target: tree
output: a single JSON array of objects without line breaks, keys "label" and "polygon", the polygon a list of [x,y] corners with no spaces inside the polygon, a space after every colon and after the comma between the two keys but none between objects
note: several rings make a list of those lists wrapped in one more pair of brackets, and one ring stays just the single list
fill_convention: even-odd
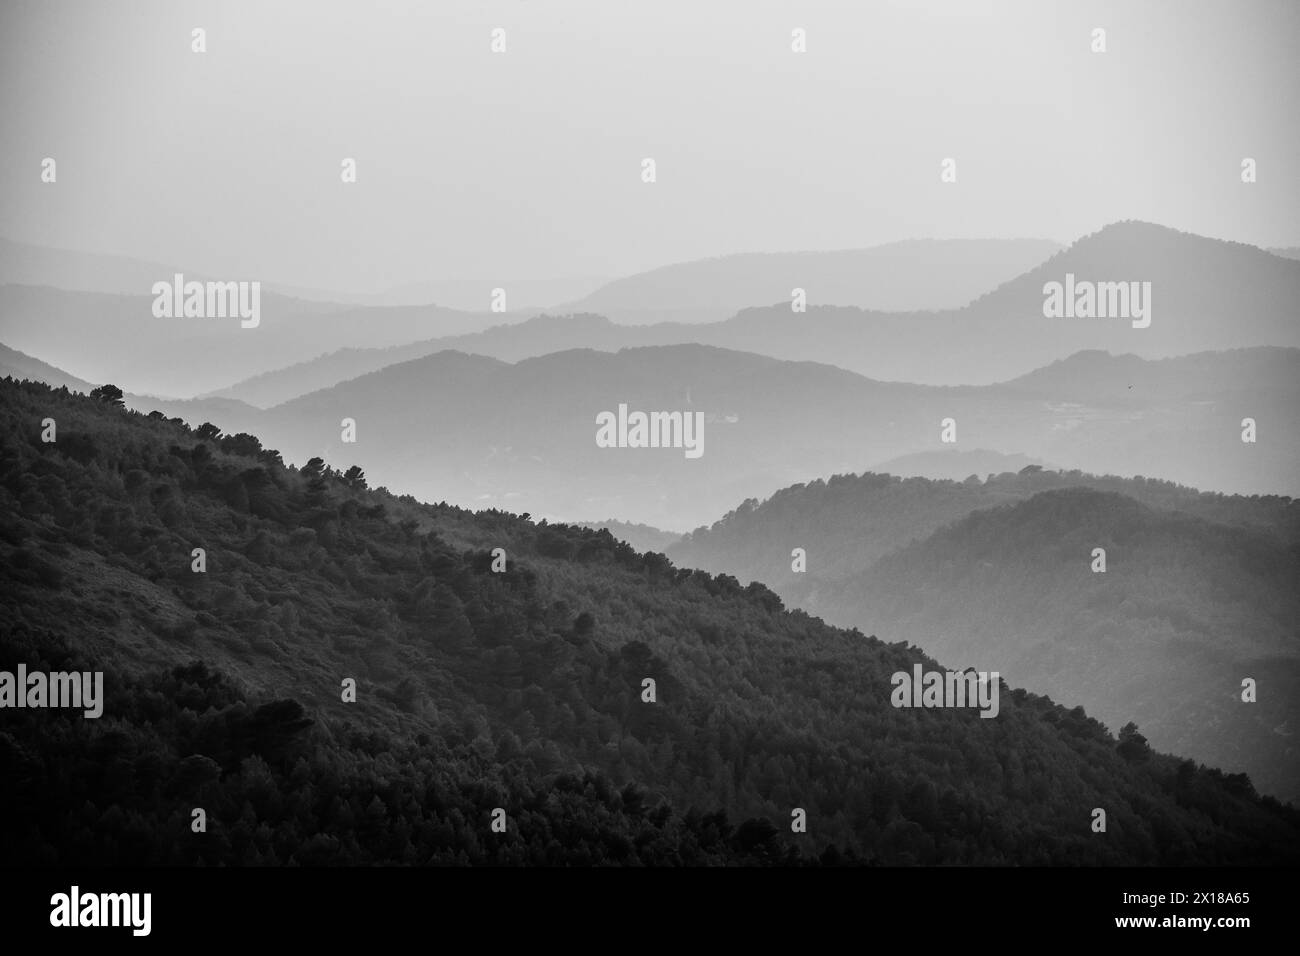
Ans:
[{"label": "tree", "polygon": [[327,468],[323,459],[319,457],[312,457],[300,468],[300,473],[308,479],[305,499],[306,505],[310,508],[319,508],[324,505],[328,497]]},{"label": "tree", "polygon": [[262,450],[261,441],[250,433],[241,433],[223,438],[221,442],[222,450],[229,454],[247,457],[256,457]]},{"label": "tree", "polygon": [[122,390],[116,386],[111,384],[106,384],[92,390],[90,394],[91,398],[113,406],[120,407],[124,405]]},{"label": "tree", "polygon": [[217,426],[209,422],[205,422],[197,429],[196,434],[199,439],[203,441],[216,441],[221,435],[221,429]]},{"label": "tree", "polygon": [[452,589],[444,584],[437,584],[420,606],[420,612],[425,619],[428,631],[437,645],[444,648],[461,649],[470,645],[474,639],[474,632],[464,612],[464,605]]},{"label": "tree", "polygon": [[1135,722],[1131,721],[1122,727],[1119,733],[1119,743],[1116,749],[1122,757],[1132,762],[1138,762],[1148,759],[1150,752],[1147,740],[1139,731]]},{"label": "tree", "polygon": [[344,483],[350,488],[354,490],[365,490],[367,486],[363,470],[359,467],[354,465],[347,470],[343,476]]}]

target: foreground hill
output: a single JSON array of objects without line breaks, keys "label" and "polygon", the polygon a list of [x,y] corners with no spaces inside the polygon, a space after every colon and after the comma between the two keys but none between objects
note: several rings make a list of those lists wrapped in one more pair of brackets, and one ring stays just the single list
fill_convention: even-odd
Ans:
[{"label": "foreground hill", "polygon": [[[535,523],[501,512],[472,513],[365,490],[361,475],[287,469],[251,435],[214,439],[170,422],[35,385],[0,381],[0,668],[104,670],[104,716],[36,709],[6,710],[0,730],[0,843],[5,863],[635,863],[822,862],[1063,864],[1295,862],[1300,833],[1296,811],[1255,795],[1248,780],[1147,751],[1132,732],[1120,743],[1086,714],[1004,686],[995,719],[964,709],[896,709],[889,704],[892,672],[934,663],[916,650],[786,612],[768,589],[674,567],[660,555],[640,555],[603,532]],[[791,809],[807,811],[808,833],[791,832]],[[42,419],[58,421],[57,442],[40,442]],[[193,807],[206,809],[207,833],[190,829]],[[505,834],[488,826],[496,807],[507,812]],[[1095,807],[1107,810],[1107,832],[1092,832]],[[356,703],[341,700],[343,679],[356,680]],[[193,572],[193,548],[206,549],[206,571]],[[492,548],[505,549],[507,569],[494,573]],[[657,681],[657,701],[642,701],[646,677]]]},{"label": "foreground hill", "polygon": [[[1068,705],[1080,704],[1104,722],[1135,719],[1154,744],[1230,770],[1246,770],[1261,789],[1292,801],[1300,796],[1300,623],[1300,548],[1257,533],[1146,507],[1120,495],[1075,489],[1042,493],[1021,503],[976,513],[926,539],[881,560],[870,572],[829,588],[817,604],[830,620],[876,629],[919,644],[943,661],[998,670],[1011,682],[1030,687]],[[1106,549],[1107,573],[1091,571],[1093,547]],[[1258,684],[1255,703],[1242,702],[1242,683],[1248,677]]]},{"label": "foreground hill", "polygon": [[[668,550],[673,560],[770,584],[784,599],[837,624],[895,635],[952,664],[998,670],[1011,680],[1069,704],[1081,704],[1107,724],[1135,718],[1155,745],[1235,770],[1246,770],[1263,789],[1287,798],[1300,797],[1300,751],[1294,743],[1300,712],[1300,504],[1289,498],[1246,498],[1200,493],[1170,483],[1031,470],[961,483],[865,474],[787,489],[760,505],[752,501],[709,529],[701,529]],[[1255,705],[1240,701],[1241,681],[1250,676],[1263,688]],[[806,549],[807,572],[792,572],[791,549]],[[1093,573],[1093,548],[1106,549],[1107,572]]]}]

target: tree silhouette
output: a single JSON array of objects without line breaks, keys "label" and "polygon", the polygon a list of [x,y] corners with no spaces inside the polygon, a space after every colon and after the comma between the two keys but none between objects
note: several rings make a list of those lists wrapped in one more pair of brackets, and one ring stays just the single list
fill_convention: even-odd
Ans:
[{"label": "tree silhouette", "polygon": [[90,391],[90,397],[99,401],[112,405],[120,407],[124,405],[122,390],[116,386],[111,384],[106,384]]},{"label": "tree silhouette", "polygon": [[1120,729],[1117,750],[1126,760],[1134,762],[1145,761],[1150,755],[1150,750],[1145,736],[1140,733],[1135,722],[1130,721]]},{"label": "tree silhouette", "polygon": [[229,454],[250,457],[255,457],[263,450],[259,439],[252,435],[242,432],[232,436],[227,436],[221,440],[222,450]]}]

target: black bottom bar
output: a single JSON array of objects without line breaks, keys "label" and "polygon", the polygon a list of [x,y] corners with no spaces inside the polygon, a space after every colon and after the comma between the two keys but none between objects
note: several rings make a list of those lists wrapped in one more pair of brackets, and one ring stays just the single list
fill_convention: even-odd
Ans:
[{"label": "black bottom bar", "polygon": [[[858,940],[898,930],[915,939],[1067,939],[1132,936],[1136,942],[1195,936],[1228,943],[1280,932],[1286,925],[1293,871],[1261,869],[886,869],[788,870],[735,869],[617,872],[588,870],[420,869],[286,869],[0,870],[0,881],[7,885],[0,911],[8,938],[76,936],[78,942],[149,939],[166,944],[251,944],[271,934],[277,941],[380,944],[386,939],[425,938],[434,946],[468,938],[497,943],[508,938],[680,942],[682,931],[730,939],[755,935],[760,941],[785,931],[807,940],[845,931]],[[70,923],[73,885],[78,888],[79,918],[97,919],[102,900],[86,903],[87,895],[149,893],[149,934],[134,938],[130,915],[142,924],[142,911],[121,909],[120,926],[52,926],[51,915]],[[107,903],[105,921],[126,903],[117,897]],[[1127,918],[1155,920],[1149,925],[1118,925]],[[1249,925],[1224,926],[1217,921],[1242,917]]]}]

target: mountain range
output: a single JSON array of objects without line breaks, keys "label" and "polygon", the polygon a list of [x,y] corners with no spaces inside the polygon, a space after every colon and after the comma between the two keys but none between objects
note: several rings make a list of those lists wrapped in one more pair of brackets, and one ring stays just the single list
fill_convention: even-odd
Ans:
[{"label": "mountain range", "polygon": [[623,324],[721,321],[747,308],[790,300],[794,288],[805,289],[810,303],[902,312],[959,308],[1000,284],[1040,264],[1063,247],[1050,240],[928,239],[896,242],[865,249],[817,252],[736,254],[675,264],[614,280],[563,307],[569,312],[597,313]]},{"label": "mountain range", "polygon": [[[154,300],[147,285],[139,295],[116,295],[69,291],[37,286],[7,285],[0,287],[0,338],[6,345],[43,358],[86,380],[130,382],[134,391],[165,396],[187,396],[213,390],[233,376],[246,377],[344,346],[403,343],[433,334],[460,332],[502,321],[501,315],[463,313],[434,306],[369,308],[296,299],[263,290],[260,296],[260,320],[257,328],[242,328],[240,318],[157,318],[152,314]],[[172,282],[171,273],[157,279]]]},{"label": "mountain range", "polygon": [[[1300,349],[1248,349],[1153,361],[1089,351],[1000,385],[947,388],[872,381],[831,366],[688,345],[603,352],[576,349],[512,363],[447,351],[404,362],[263,410],[233,399],[165,400],[127,393],[130,407],[262,436],[294,463],[318,455],[362,466],[376,482],[431,500],[533,513],[554,520],[585,520],[592,512],[682,533],[730,511],[736,503],[822,476],[863,471],[892,460],[944,477],[964,450],[1105,473],[1158,476],[1189,485],[1238,494],[1300,494],[1300,449],[1278,437],[1300,404]],[[703,452],[693,459],[680,448],[600,448],[596,416],[620,407],[703,415]],[[1257,442],[1242,442],[1244,419],[1255,419]],[[62,374],[36,371],[28,377],[60,383]],[[1000,459],[970,459],[971,474]],[[943,441],[949,419],[954,442]]]},{"label": "mountain range", "polygon": [[[774,304],[762,283],[749,288],[747,304],[728,318],[714,321],[674,321],[671,308],[662,309],[652,324],[623,325],[591,309],[608,300],[595,294],[572,305],[572,314],[464,312],[437,306],[364,307],[266,295],[264,322],[256,329],[240,329],[237,321],[153,319],[146,296],[115,296],[14,285],[0,289],[0,340],[87,379],[130,379],[136,392],[178,396],[214,394],[265,407],[407,360],[452,349],[513,361],[576,348],[607,350],[668,344],[703,344],[777,357],[833,364],[875,379],[930,384],[989,384],[1015,377],[1085,349],[1157,358],[1242,347],[1300,345],[1293,305],[1300,293],[1300,262],[1248,245],[1201,237],[1146,223],[1123,221],[1084,237],[1010,279],[992,251],[1005,247],[1024,259],[1059,248],[1054,245],[977,243],[956,246],[968,267],[951,297],[964,298],[977,287],[989,290],[963,305],[919,312],[925,275],[946,286],[951,254],[946,243],[902,243],[857,253],[814,253],[776,257],[824,277],[827,290],[849,289],[863,280],[854,267],[863,261],[876,263],[863,274],[896,271],[903,277],[895,291],[875,279],[852,295],[908,303],[908,310],[890,311],[874,306],[819,304],[849,292],[823,295],[809,285],[807,312],[793,312],[787,289]],[[1044,318],[1045,286],[1071,277],[1082,283],[1150,283],[1151,324],[1143,329],[1122,318]],[[728,284],[731,271],[747,276],[765,258],[741,256],[685,265],[628,279],[627,296],[639,291],[655,301],[678,287],[688,303]],[[905,252],[916,257],[910,269],[884,268]],[[197,353],[213,360],[181,374]]]},{"label": "mountain range", "polygon": [[[620,325],[592,310],[595,299],[583,300],[581,313],[537,316],[529,321],[386,349],[368,348],[320,357],[212,391],[260,406],[273,405],[398,362],[449,349],[514,361],[575,348],[615,351],[622,348],[691,343],[834,365],[875,379],[937,385],[988,384],[1008,380],[1081,351],[1107,351],[1153,359],[1244,347],[1300,345],[1294,303],[1300,300],[1300,263],[1248,245],[1205,238],[1146,223],[1116,223],[1085,237],[965,305],[940,311],[895,311],[823,304],[812,287],[807,312],[794,312],[786,291],[773,303],[745,308],[725,320],[697,323],[666,321],[637,326]],[[1069,276],[1088,282],[1150,282],[1151,324],[1144,329],[1123,318],[1045,318],[1044,287]],[[946,273],[935,271],[933,280],[946,282]]]},{"label": "mountain range", "polygon": [[[747,498],[766,497],[782,487],[832,474],[863,471],[900,456],[957,449],[984,450],[1100,472],[1157,476],[1202,488],[1245,494],[1300,494],[1300,450],[1281,436],[1300,404],[1300,349],[1253,349],[1153,361],[1089,352],[1000,385],[950,388],[877,382],[826,364],[784,361],[700,345],[602,351],[574,350],[508,363],[480,355],[444,352],[394,365],[263,410],[225,399],[174,403],[135,398],[134,407],[262,435],[295,463],[316,455],[362,465],[375,481],[425,498],[537,514],[556,520],[582,520],[594,513],[681,532],[713,520]],[[702,414],[704,443],[701,458],[688,458],[682,449],[597,447],[597,415],[620,407]],[[1242,442],[1243,419],[1256,420],[1258,441]],[[356,421],[356,443],[344,442],[343,419]],[[947,419],[954,423],[953,443],[943,441]]]}]

